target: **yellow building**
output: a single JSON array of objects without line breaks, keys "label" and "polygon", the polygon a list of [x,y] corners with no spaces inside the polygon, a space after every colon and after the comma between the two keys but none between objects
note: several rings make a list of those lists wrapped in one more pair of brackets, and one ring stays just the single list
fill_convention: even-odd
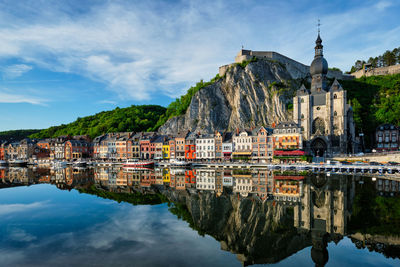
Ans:
[{"label": "yellow building", "polygon": [[170,183],[170,170],[169,168],[165,168],[164,170],[163,168],[163,182],[166,183]]},{"label": "yellow building", "polygon": [[162,148],[163,158],[164,159],[170,159],[170,148],[169,144],[164,144]]}]

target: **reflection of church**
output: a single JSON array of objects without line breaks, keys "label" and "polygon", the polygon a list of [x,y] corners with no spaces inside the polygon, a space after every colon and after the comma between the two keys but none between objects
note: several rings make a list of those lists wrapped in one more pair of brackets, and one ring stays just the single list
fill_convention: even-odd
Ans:
[{"label": "reflection of church", "polygon": [[340,241],[347,231],[347,222],[350,217],[350,212],[349,212],[354,194],[354,180],[349,176],[335,176],[337,175],[328,176],[325,174],[316,174],[308,178],[310,180],[304,184],[303,193],[301,197],[301,204],[296,207],[294,211],[294,223],[297,228],[311,231],[312,244],[313,244],[311,255],[317,266],[323,266],[328,260],[328,256],[327,245],[328,241],[332,240],[336,243]]},{"label": "reflection of church", "polygon": [[311,90],[302,85],[293,100],[293,119],[302,129],[304,143],[303,148],[310,152],[315,156],[330,156],[334,153],[344,153],[353,152],[354,132],[354,128],[352,108],[347,102],[347,97],[346,92],[336,79],[329,88],[327,78],[328,68],[328,64],[323,55],[323,50],[322,41],[318,33],[315,49],[315,56],[310,68],[310,73],[312,77]]}]

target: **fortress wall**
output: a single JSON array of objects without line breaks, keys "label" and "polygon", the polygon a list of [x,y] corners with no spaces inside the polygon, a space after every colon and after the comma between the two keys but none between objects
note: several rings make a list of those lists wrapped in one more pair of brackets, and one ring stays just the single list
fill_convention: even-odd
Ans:
[{"label": "fortress wall", "polygon": [[363,76],[370,77],[368,76],[385,75],[391,75],[400,73],[400,64],[397,65],[389,66],[388,67],[374,68],[366,70],[362,69],[356,72],[350,74],[356,78],[359,78]]},{"label": "fortress wall", "polygon": [[[302,78],[308,76],[310,71],[310,67],[301,63],[290,58],[273,51],[257,51],[247,50],[241,49],[235,58],[235,63],[240,63],[246,60],[250,60],[252,57],[263,58],[271,60],[275,60],[285,65],[286,68],[291,75],[293,79]],[[328,70],[328,78],[332,78],[343,79],[343,75],[341,71],[336,71]],[[219,67],[219,75],[223,77],[227,70],[232,64],[227,65]]]}]

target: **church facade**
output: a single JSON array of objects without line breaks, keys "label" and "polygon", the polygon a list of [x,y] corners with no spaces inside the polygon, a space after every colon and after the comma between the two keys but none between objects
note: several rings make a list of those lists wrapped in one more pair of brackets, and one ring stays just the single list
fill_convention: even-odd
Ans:
[{"label": "church facade", "polygon": [[323,56],[323,50],[322,41],[318,33],[315,49],[315,56],[310,68],[310,72],[312,79],[311,88],[306,88],[303,84],[297,92],[293,100],[293,120],[301,127],[303,138],[303,148],[313,156],[328,157],[340,153],[354,153],[355,132],[352,107],[348,102],[346,92],[336,79],[329,87],[327,78],[328,68],[328,64],[326,60]]}]

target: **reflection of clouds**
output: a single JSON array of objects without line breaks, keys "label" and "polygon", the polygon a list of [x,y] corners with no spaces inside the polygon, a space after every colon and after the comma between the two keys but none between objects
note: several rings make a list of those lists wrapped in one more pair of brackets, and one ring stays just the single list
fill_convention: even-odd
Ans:
[{"label": "reflection of clouds", "polygon": [[[107,218],[96,221],[89,227],[75,231],[64,225],[65,232],[37,238],[34,243],[27,244],[24,248],[17,248],[12,247],[0,248],[3,254],[12,251],[24,251],[24,259],[16,255],[14,261],[10,260],[10,265],[33,266],[62,266],[79,265],[104,266],[120,265],[151,266],[181,266],[193,261],[193,266],[202,264],[215,265],[222,265],[228,259],[233,259],[233,263],[238,263],[231,254],[227,255],[221,255],[219,244],[209,237],[203,238],[187,226],[187,223],[179,220],[167,210],[166,205],[156,206],[132,206],[128,204],[124,204],[116,208],[116,213],[104,214]],[[79,220],[72,223],[79,224]]]},{"label": "reflection of clouds", "polygon": [[37,239],[36,238],[36,237],[26,232],[25,230],[21,229],[15,229],[13,230],[12,230],[9,236],[9,238],[15,241],[26,242],[30,242]]},{"label": "reflection of clouds", "polygon": [[26,204],[0,204],[0,215],[5,215],[9,214],[22,212],[31,211],[34,209],[39,209],[45,207],[47,204],[47,202],[32,202],[34,203]]}]

